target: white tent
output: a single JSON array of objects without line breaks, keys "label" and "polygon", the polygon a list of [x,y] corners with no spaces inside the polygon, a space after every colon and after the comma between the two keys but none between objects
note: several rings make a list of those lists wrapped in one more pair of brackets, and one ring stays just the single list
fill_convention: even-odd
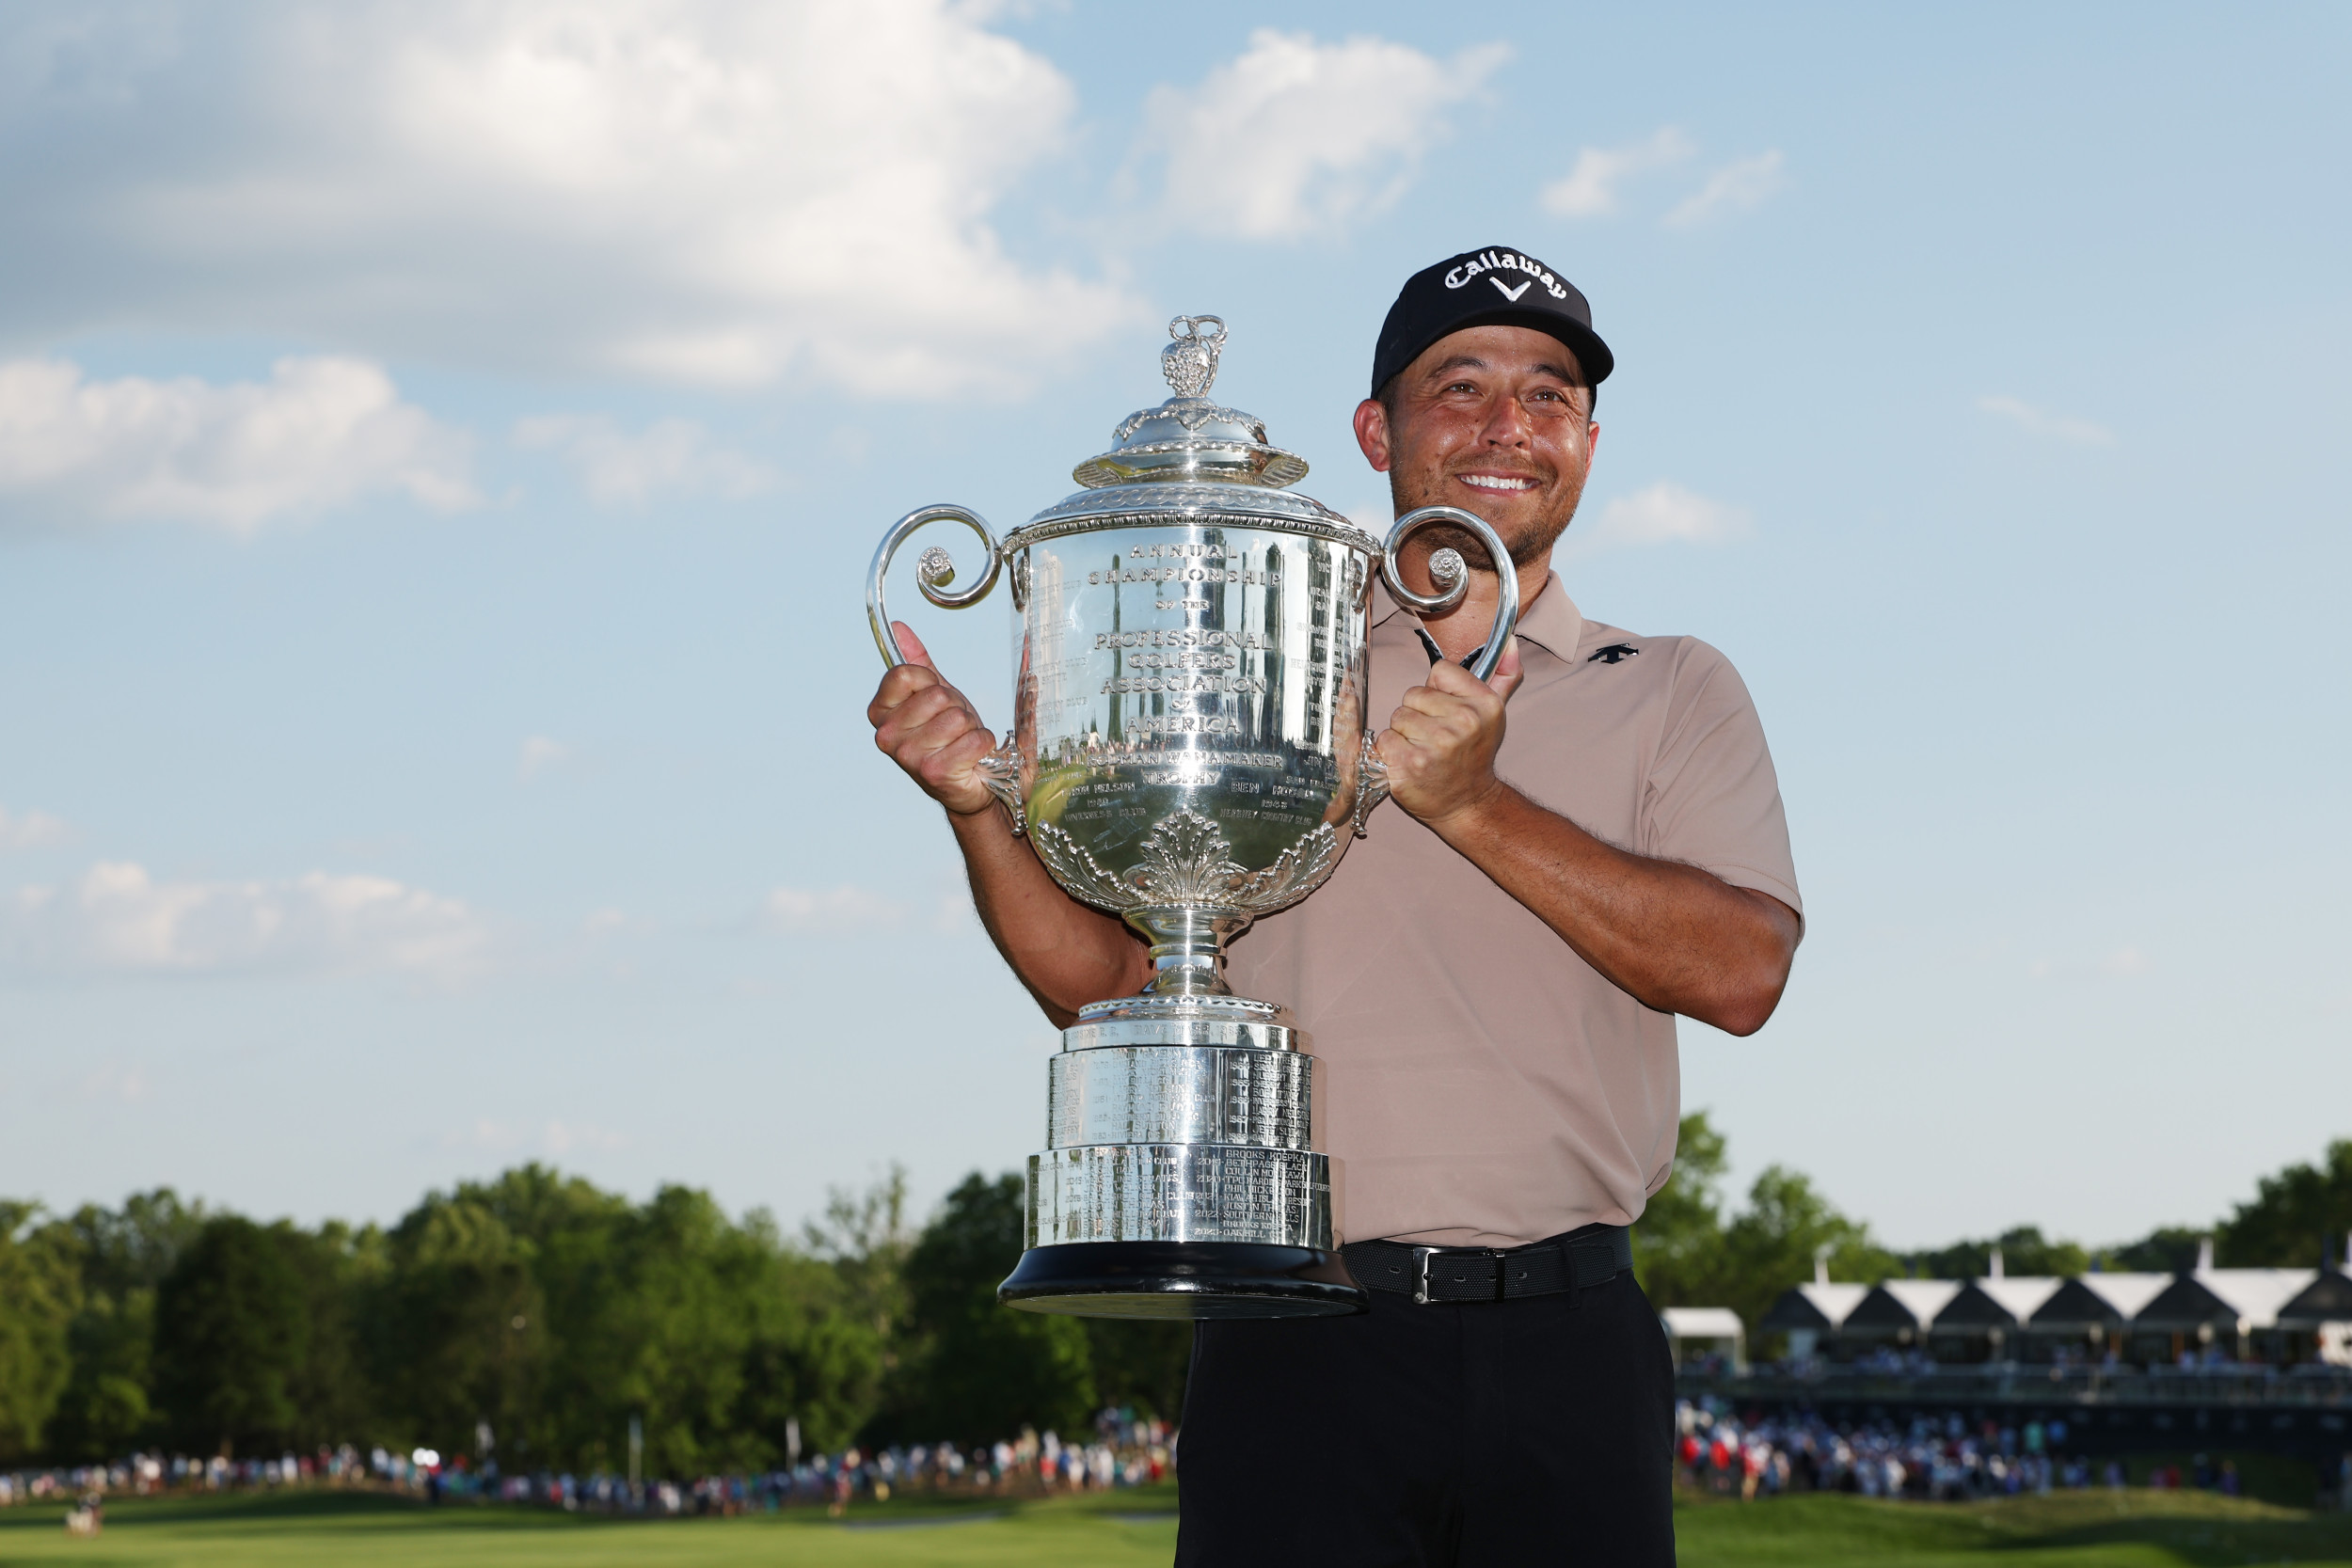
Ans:
[{"label": "white tent", "polygon": [[2009,1314],[2015,1323],[2022,1325],[2054,1295],[2065,1281],[2060,1276],[1994,1276],[1973,1281],[1975,1287]]},{"label": "white tent", "polygon": [[2076,1282],[2127,1323],[2172,1283],[2174,1276],[2162,1273],[2090,1273],[2077,1276]]},{"label": "white tent", "polygon": [[2319,1270],[2304,1268],[2237,1268],[2206,1270],[2196,1275],[2197,1280],[2237,1314],[2237,1328],[2241,1336],[2276,1325],[2280,1308],[2311,1287],[2318,1278]]},{"label": "white tent", "polygon": [[1743,1323],[1735,1311],[1726,1307],[1668,1307],[1660,1311],[1661,1322],[1668,1338],[1675,1366],[1681,1368],[1685,1344],[1729,1344],[1735,1371],[1745,1371],[1746,1364]]}]

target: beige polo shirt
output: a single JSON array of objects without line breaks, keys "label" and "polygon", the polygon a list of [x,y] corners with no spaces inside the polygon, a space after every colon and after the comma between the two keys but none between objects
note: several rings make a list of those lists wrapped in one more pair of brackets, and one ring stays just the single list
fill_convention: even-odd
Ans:
[{"label": "beige polo shirt", "polygon": [[[1294,908],[1261,920],[1233,945],[1227,976],[1236,992],[1289,1005],[1318,1059],[1314,1117],[1336,1164],[1345,1239],[1391,1237],[1433,1244],[1512,1246],[1597,1221],[1629,1225],[1670,1175],[1680,1111],[1675,1016],[1648,1008],[1598,974],[1537,917],[1400,807],[1385,802],[1326,886]],[[1525,679],[1512,695],[1497,772],[1530,799],[1607,841],[1647,856],[1685,862],[1801,909],[1777,782],[1760,724],[1743,683],[1724,655],[1692,637],[1645,637],[1584,619],[1555,576],[1525,609],[1518,630]],[[1382,594],[1374,609],[1370,715],[1380,727],[1429,667],[1412,620]]]}]

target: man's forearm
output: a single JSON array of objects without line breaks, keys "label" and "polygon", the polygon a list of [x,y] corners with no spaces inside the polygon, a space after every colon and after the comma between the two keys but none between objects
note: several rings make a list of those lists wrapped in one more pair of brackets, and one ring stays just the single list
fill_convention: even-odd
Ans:
[{"label": "man's forearm", "polygon": [[1752,1034],[1770,1019],[1787,981],[1803,926],[1792,909],[1767,895],[1734,887],[1695,866],[1641,856],[1610,845],[1501,784],[1483,800],[1428,826],[1545,923],[1597,972],[1647,1006],[1690,1016],[1737,1035]]},{"label": "man's forearm", "polygon": [[1072,899],[1052,879],[1028,845],[1014,836],[1003,811],[993,808],[970,816],[947,814],[964,858],[976,908],[996,948],[1056,1025],[1066,1028],[1086,1003],[1134,993],[1150,980],[1147,950],[1121,921]]}]

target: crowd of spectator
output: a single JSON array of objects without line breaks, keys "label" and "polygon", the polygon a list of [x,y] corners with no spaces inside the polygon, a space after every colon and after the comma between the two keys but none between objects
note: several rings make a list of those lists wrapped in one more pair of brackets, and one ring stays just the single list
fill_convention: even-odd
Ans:
[{"label": "crowd of spectator", "polygon": [[1025,1428],[1016,1437],[969,1448],[948,1443],[903,1445],[810,1456],[771,1472],[707,1475],[684,1483],[663,1478],[637,1483],[612,1473],[502,1473],[494,1458],[482,1463],[421,1448],[405,1454],[378,1447],[364,1454],[350,1445],[311,1454],[236,1459],[137,1454],[115,1464],[0,1474],[0,1508],[56,1497],[96,1511],[106,1496],[324,1484],[360,1485],[415,1493],[433,1502],[477,1499],[594,1512],[682,1515],[729,1514],[820,1504],[839,1515],[859,1500],[878,1502],[912,1494],[1033,1496],[1148,1484],[1174,1472],[1176,1439],[1167,1424],[1122,1408],[1101,1412],[1092,1435],[1075,1441]]},{"label": "crowd of spectator", "polygon": [[[1973,1425],[1959,1417],[1835,1425],[1810,1414],[1763,1417],[1744,1421],[1711,1399],[1677,1402],[1677,1474],[1684,1485],[1748,1500],[1787,1492],[1836,1491],[1887,1498],[1947,1501],[2127,1485],[2122,1462],[2064,1453],[2070,1428],[2063,1419],[2029,1419],[2019,1427],[1987,1419]],[[2156,1466],[2147,1483],[2153,1488],[2197,1487],[2235,1497],[2242,1488],[2234,1462],[2213,1463],[2201,1454],[2185,1475],[2178,1465]]]}]

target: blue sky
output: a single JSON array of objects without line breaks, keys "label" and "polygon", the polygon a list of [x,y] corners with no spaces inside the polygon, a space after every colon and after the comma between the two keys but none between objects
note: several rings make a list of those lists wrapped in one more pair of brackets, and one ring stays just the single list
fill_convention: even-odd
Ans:
[{"label": "blue sky", "polygon": [[[1301,490],[1368,518],[1386,505],[1346,432],[1381,311],[1407,271],[1470,245],[1518,246],[1583,286],[1617,357],[1594,480],[1560,566],[1588,615],[1724,647],[1753,687],[1778,760],[1812,927],[1780,1015],[1745,1042],[1684,1025],[1686,1101],[1713,1110],[1743,1174],[1786,1160],[1899,1243],[2033,1223],[2096,1241],[2217,1216],[2262,1173],[2351,1132],[2344,640],[2352,341],[2352,23],[2339,8],[1520,8],[1190,7],[1184,16],[1084,6],[310,5],[16,6],[0,29],[0,1191],[68,1205],[163,1182],[259,1213],[390,1218],[430,1186],[537,1157],[637,1193],[676,1179],[793,1219],[899,1159],[927,1202],[969,1168],[1009,1169],[1038,1143],[1052,1037],[964,913],[946,830],[869,746],[860,575],[881,529],[919,503],[961,500],[1005,527],[1058,499],[1121,415],[1156,398],[1161,325],[1182,310],[1232,323],[1219,389],[1314,465]],[[993,718],[1004,714],[1007,605],[909,615]]]}]

